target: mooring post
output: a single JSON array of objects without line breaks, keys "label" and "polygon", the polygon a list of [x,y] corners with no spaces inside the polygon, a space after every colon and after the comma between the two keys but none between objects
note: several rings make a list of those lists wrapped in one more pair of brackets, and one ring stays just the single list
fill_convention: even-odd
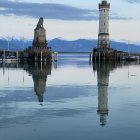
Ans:
[{"label": "mooring post", "polygon": [[41,52],[41,63],[42,61],[42,50]]},{"label": "mooring post", "polygon": [[18,63],[18,50],[16,53],[16,58]]},{"label": "mooring post", "polygon": [[35,62],[37,62],[37,56],[35,52]]},{"label": "mooring post", "polygon": [[5,63],[5,49],[3,52],[3,60]]},{"label": "mooring post", "polygon": [[41,62],[41,73],[42,71],[42,60]]},{"label": "mooring post", "polygon": [[57,64],[58,64],[56,60],[54,63],[54,69],[57,69]]},{"label": "mooring post", "polygon": [[99,64],[100,62],[100,49],[99,51]]},{"label": "mooring post", "polygon": [[90,52],[89,57],[89,61],[91,64],[92,56],[92,52]]},{"label": "mooring post", "polygon": [[58,52],[54,52],[54,61],[58,61]]},{"label": "mooring post", "polygon": [[16,62],[16,66],[18,69],[18,59]]},{"label": "mooring post", "polygon": [[3,75],[5,75],[5,62],[3,62]]},{"label": "mooring post", "polygon": [[44,62],[46,62],[47,58],[46,60],[46,56],[44,59]]},{"label": "mooring post", "polygon": [[104,53],[104,62],[105,60],[105,51]]},{"label": "mooring post", "polygon": [[116,62],[116,52],[114,52],[114,59]]}]

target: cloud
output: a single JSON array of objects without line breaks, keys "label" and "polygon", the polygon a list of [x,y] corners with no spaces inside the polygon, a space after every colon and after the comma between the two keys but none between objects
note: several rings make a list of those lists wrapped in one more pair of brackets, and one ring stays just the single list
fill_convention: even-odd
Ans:
[{"label": "cloud", "polygon": [[[62,4],[43,3],[30,3],[14,1],[2,0],[0,2],[0,14],[3,15],[10,15],[23,16],[27,16],[35,18],[43,17],[47,19],[51,19],[68,20],[98,20],[98,10],[96,9],[91,10],[87,9],[83,9],[70,6]],[[126,18],[121,17],[114,15],[113,17],[113,15],[109,18],[112,19],[122,19],[126,20]]]},{"label": "cloud", "polygon": [[6,9],[4,10],[0,10],[0,14],[6,15],[13,14],[19,16],[30,16],[36,18],[43,16],[44,18],[51,19],[71,20],[97,20],[98,18],[98,11],[96,10],[92,10],[76,8],[71,6],[60,4],[54,4],[46,3],[42,4],[36,3],[29,3],[6,1],[2,0],[1,2],[0,0],[0,8]]},{"label": "cloud", "polygon": [[118,14],[114,13],[110,13],[110,19],[113,20],[132,20],[133,18],[132,17],[120,16]]},{"label": "cloud", "polygon": [[140,0],[126,0],[127,2],[132,3],[140,3]]}]

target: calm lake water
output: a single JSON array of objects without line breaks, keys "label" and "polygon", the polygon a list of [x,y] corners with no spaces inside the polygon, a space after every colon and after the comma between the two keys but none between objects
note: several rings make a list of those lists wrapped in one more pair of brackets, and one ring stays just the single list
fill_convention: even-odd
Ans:
[{"label": "calm lake water", "polygon": [[139,63],[133,63],[129,64],[125,63],[104,63],[92,65],[89,61],[89,56],[80,54],[70,55],[64,55],[59,56],[59,63],[52,63],[52,65],[42,65],[34,64],[36,65],[23,64],[25,65],[17,64],[0,64],[0,140],[125,140],[140,140],[140,67]]}]

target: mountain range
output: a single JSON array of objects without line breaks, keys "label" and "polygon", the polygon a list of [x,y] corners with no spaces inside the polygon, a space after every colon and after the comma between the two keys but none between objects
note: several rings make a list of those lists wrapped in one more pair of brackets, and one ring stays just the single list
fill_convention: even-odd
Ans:
[{"label": "mountain range", "polygon": [[[59,39],[60,38],[56,38],[48,41],[48,46],[52,48],[52,51],[65,52],[90,52],[95,48],[97,47],[97,40],[93,39],[94,40],[86,39],[80,39],[71,41]],[[32,40],[27,40],[23,42],[22,40],[14,39],[10,40],[8,45],[8,42],[6,39],[2,39],[1,37],[0,42],[0,50],[8,50],[8,47],[9,45],[9,50],[23,50],[28,47],[32,45]],[[140,45],[133,44],[129,44],[122,42],[110,41],[110,44],[111,48],[118,49],[116,50],[128,52],[128,48],[130,52],[135,52],[140,53]]]}]

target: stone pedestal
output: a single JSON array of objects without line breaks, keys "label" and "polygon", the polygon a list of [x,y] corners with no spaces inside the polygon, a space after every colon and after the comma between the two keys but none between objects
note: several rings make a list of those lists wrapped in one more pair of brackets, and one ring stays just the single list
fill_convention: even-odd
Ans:
[{"label": "stone pedestal", "polygon": [[113,61],[118,58],[115,57],[117,57],[117,53],[116,55],[117,51],[116,50],[109,48],[105,48],[107,47],[103,48],[97,48],[93,50],[93,60],[102,61],[102,60],[107,61],[113,60]]},{"label": "stone pedestal", "polygon": [[32,46],[25,50],[24,54],[24,58],[28,60],[30,60],[38,62],[48,62],[48,61],[50,62],[52,58],[51,48],[49,46],[48,48],[46,37],[46,30],[43,26],[43,18],[41,17],[38,22],[36,27],[34,31],[34,39],[32,45]]}]

